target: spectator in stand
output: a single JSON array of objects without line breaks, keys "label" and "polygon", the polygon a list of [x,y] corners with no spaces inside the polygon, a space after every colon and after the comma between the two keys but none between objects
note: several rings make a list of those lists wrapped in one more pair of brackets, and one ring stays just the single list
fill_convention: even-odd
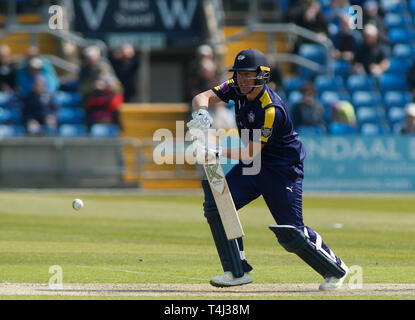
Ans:
[{"label": "spectator in stand", "polygon": [[379,43],[378,38],[378,31],[375,25],[370,24],[364,26],[363,33],[363,42],[359,46],[355,54],[355,60],[353,66],[353,71],[356,73],[365,73],[371,75],[378,76],[384,73],[388,68],[390,64],[389,60],[386,55],[381,44]]},{"label": "spectator in stand", "polygon": [[376,27],[378,31],[378,35],[379,43],[386,48],[389,48],[390,44],[388,37],[388,33],[384,21],[384,17],[379,10],[379,6],[377,2],[372,0],[364,2],[363,7],[364,11],[363,12],[363,24],[366,25],[371,24]]},{"label": "spectator in stand", "polygon": [[332,110],[331,118],[332,122],[335,122],[349,125],[350,126],[355,127],[357,124],[355,112],[353,105],[350,102],[341,100],[333,102],[331,106]]},{"label": "spectator in stand", "polygon": [[33,135],[56,134],[57,125],[56,116],[57,108],[54,102],[53,95],[48,89],[47,78],[43,73],[42,75],[43,61],[38,57],[33,57],[28,64],[28,68],[30,75],[30,80],[27,86],[23,86],[28,89],[21,98],[23,103],[22,114],[22,120],[27,134]]},{"label": "spectator in stand", "polygon": [[124,101],[122,91],[121,83],[112,75],[101,71],[97,78],[91,85],[92,92],[89,93],[85,103],[86,120],[88,129],[90,129],[93,124],[100,123],[114,124],[121,128],[119,112],[120,107]]},{"label": "spectator in stand", "polygon": [[121,129],[121,124],[119,116],[119,109],[124,100],[122,84],[116,76],[110,64],[102,57],[99,47],[95,46],[89,46],[84,51],[84,60],[82,64],[79,76],[79,86],[86,115],[87,126],[89,130],[94,123],[109,123],[118,125]]},{"label": "spectator in stand", "polygon": [[415,103],[410,103],[405,106],[405,121],[402,125],[401,130],[400,128],[400,133],[405,134],[415,134]]},{"label": "spectator in stand", "polygon": [[124,44],[121,48],[117,49],[110,58],[111,63],[116,75],[121,82],[124,90],[124,102],[131,102],[136,101],[137,95],[137,85],[138,83],[137,79],[140,62],[139,56],[136,53],[132,45],[130,44]]},{"label": "spectator in stand", "polygon": [[[293,23],[299,26],[314,32],[318,34],[318,36],[322,41],[328,37],[328,22],[321,10],[320,3],[316,0],[302,0],[300,5],[299,5],[293,9],[286,15],[285,20],[288,22]],[[301,44],[308,42],[300,38],[298,38],[294,45],[294,52],[297,53]]]},{"label": "spectator in stand", "polygon": [[16,63],[12,60],[10,47],[7,45],[1,45],[0,48],[0,91],[2,92],[13,93],[16,88],[16,77],[17,67]]},{"label": "spectator in stand", "polygon": [[332,36],[332,39],[334,47],[333,54],[333,58],[338,59],[344,60],[352,63],[355,57],[355,53],[361,41],[360,32],[351,28],[349,24],[349,15],[342,15],[338,18],[340,19],[339,32]]},{"label": "spectator in stand", "polygon": [[302,100],[293,106],[292,110],[293,122],[295,128],[302,126],[307,126],[320,127],[323,132],[326,132],[327,128],[326,124],[324,120],[324,108],[322,104],[316,99],[316,88],[312,82],[306,82],[301,88]]},{"label": "spectator in stand", "polygon": [[187,99],[190,99],[199,93],[204,91],[218,84],[219,80],[217,76],[217,68],[213,58],[214,56],[212,48],[208,45],[202,45],[197,48],[196,57],[191,63],[189,67],[189,73],[188,80],[189,78],[188,88]]},{"label": "spectator in stand", "polygon": [[213,52],[209,45],[203,45],[198,48],[196,60],[191,64],[190,69],[189,84],[188,88],[189,88],[188,96],[193,97],[198,94],[207,90],[219,84],[220,80],[217,76],[217,68],[215,63],[213,59]]},{"label": "spectator in stand", "polygon": [[85,48],[83,52],[83,57],[79,74],[79,89],[85,102],[95,89],[94,84],[102,75],[113,75],[114,77],[114,72],[111,66],[101,55],[101,49],[97,46],[90,46]]},{"label": "spectator in stand", "polygon": [[17,86],[20,94],[23,98],[32,91],[34,83],[33,72],[33,68],[29,65],[31,61],[35,58],[41,59],[41,68],[39,72],[45,79],[46,91],[51,94],[55,93],[59,88],[59,79],[53,66],[48,59],[44,58],[39,55],[39,50],[36,46],[32,46],[28,48],[25,58],[22,62],[21,66],[17,72]]}]

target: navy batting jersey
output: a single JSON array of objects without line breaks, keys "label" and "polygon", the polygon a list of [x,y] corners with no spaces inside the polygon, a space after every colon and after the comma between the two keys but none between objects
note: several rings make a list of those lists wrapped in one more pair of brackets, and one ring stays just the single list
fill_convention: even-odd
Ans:
[{"label": "navy batting jersey", "polygon": [[254,129],[260,129],[260,136],[257,138],[266,146],[262,149],[261,158],[262,165],[285,166],[293,166],[300,167],[302,172],[302,163],[305,157],[305,152],[303,146],[296,133],[286,108],[280,97],[271,89],[266,85],[256,98],[250,102],[245,96],[238,95],[232,86],[233,80],[231,79],[212,89],[215,94],[223,101],[227,103],[230,99],[235,102],[235,114],[238,131],[241,136],[241,129],[248,129],[250,140],[252,140],[257,136],[253,133]]}]

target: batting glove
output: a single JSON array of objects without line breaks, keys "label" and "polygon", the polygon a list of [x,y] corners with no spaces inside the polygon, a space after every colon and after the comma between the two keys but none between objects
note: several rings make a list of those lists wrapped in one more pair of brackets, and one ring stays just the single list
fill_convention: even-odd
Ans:
[{"label": "batting glove", "polygon": [[187,123],[187,127],[190,129],[198,129],[204,131],[210,128],[212,124],[213,120],[206,109],[200,109],[196,112],[192,112],[192,120]]}]

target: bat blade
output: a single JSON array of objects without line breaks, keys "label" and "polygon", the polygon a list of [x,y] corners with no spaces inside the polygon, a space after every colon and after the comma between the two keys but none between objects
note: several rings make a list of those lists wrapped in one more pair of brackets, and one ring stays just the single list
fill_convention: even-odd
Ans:
[{"label": "bat blade", "polygon": [[228,240],[232,240],[244,236],[244,232],[230,192],[225,177],[222,167],[219,163],[205,163],[203,166],[219,212],[224,228]]}]

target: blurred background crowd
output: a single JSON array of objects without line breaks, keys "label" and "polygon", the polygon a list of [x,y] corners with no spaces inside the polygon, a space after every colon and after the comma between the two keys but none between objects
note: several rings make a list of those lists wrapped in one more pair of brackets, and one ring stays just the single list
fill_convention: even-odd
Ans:
[{"label": "blurred background crowd", "polygon": [[[264,7],[266,12],[272,10],[276,14],[264,17],[265,22],[293,24],[312,33],[312,37],[287,36],[284,40],[286,52],[323,67],[319,70],[310,68],[305,64],[291,64],[288,69],[278,58],[277,52],[267,52],[272,69],[270,86],[283,98],[291,114],[297,131],[301,134],[402,134],[415,133],[415,28],[415,1],[373,0],[350,1],[346,0],[312,0],[254,1],[234,0],[230,1],[213,1],[225,16],[221,27],[232,24],[225,17],[245,7],[244,21],[247,25],[252,19],[252,8]],[[97,45],[85,46],[78,54],[78,68],[76,74],[69,77],[58,74],[56,67],[44,52],[37,45],[29,44],[23,56],[12,51],[14,46],[3,40],[0,45],[0,121],[2,125],[14,125],[9,134],[61,136],[74,134],[89,135],[96,124],[109,124],[113,130],[107,134],[119,135],[123,127],[119,112],[124,104],[144,102],[139,81],[148,81],[151,85],[165,80],[167,84],[161,89],[152,89],[164,102],[169,101],[169,92],[165,89],[183,83],[177,100],[189,104],[193,96],[218,84],[231,76],[226,70],[229,66],[223,58],[233,59],[234,51],[219,51],[216,46],[202,38],[187,50],[177,49],[169,54],[171,60],[177,56],[182,63],[184,71],[176,81],[171,81],[168,67],[161,71],[161,81],[153,80],[149,73],[148,59],[142,59],[143,49],[131,42],[125,41],[104,51]],[[215,105],[211,109],[217,128],[231,128],[235,126],[232,103]],[[35,13],[46,7],[43,1],[21,0],[13,2],[16,14]],[[0,9],[5,18],[10,10],[3,0]],[[361,22],[358,13],[351,9],[355,5],[362,9]],[[155,59],[163,60],[163,54],[154,52]],[[61,2],[52,0],[49,5]],[[161,62],[159,69],[164,69]]]}]

